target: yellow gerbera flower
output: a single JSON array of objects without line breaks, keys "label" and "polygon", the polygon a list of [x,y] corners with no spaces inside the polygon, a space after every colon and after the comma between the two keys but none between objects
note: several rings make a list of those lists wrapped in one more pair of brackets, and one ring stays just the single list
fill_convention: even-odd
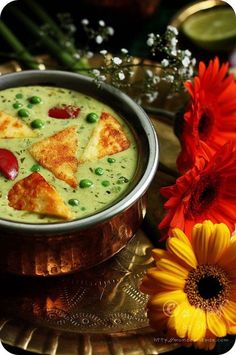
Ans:
[{"label": "yellow gerbera flower", "polygon": [[198,347],[214,348],[213,339],[236,333],[236,237],[231,238],[229,228],[224,223],[214,224],[208,220],[194,226],[191,240],[179,229],[173,229],[167,241],[167,250],[154,249],[152,254],[156,262],[156,266],[148,270],[141,284],[141,291],[151,295],[147,306],[150,325],[157,330],[162,330],[164,326],[180,338],[195,342]]}]

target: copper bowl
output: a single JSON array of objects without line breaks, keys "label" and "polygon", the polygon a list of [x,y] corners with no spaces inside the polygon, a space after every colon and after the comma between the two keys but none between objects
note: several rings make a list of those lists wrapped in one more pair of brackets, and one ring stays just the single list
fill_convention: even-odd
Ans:
[{"label": "copper bowl", "polygon": [[105,84],[98,87],[91,78],[73,73],[53,70],[27,71],[2,75],[0,79],[0,89],[31,85],[48,85],[75,90],[91,96],[107,104],[126,120],[137,139],[139,152],[138,159],[138,164],[134,178],[126,193],[111,206],[95,214],[82,219],[65,222],[42,224],[23,223],[0,219],[0,270],[23,275],[39,276],[58,275],[89,268],[109,258],[125,246],[138,229],[142,222],[146,211],[146,199],[145,194],[156,172],[158,161],[158,143],[155,131],[149,119],[143,110],[129,96],[109,85]]}]

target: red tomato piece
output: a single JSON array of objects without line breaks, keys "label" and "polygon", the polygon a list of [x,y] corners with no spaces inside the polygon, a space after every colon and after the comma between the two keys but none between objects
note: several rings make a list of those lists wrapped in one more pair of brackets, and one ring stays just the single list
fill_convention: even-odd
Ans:
[{"label": "red tomato piece", "polygon": [[9,150],[0,148],[0,171],[6,178],[10,180],[14,180],[18,174],[19,170],[19,167],[17,159],[14,154],[10,151]]},{"label": "red tomato piece", "polygon": [[80,108],[75,106],[69,105],[68,106],[56,107],[52,107],[48,112],[48,116],[51,117],[59,119],[74,118],[76,118],[78,115],[80,111]]}]

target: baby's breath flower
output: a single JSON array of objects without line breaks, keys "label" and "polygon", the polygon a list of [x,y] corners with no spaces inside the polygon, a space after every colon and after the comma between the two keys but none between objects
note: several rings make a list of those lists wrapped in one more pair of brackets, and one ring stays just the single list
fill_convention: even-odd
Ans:
[{"label": "baby's breath flower", "polygon": [[154,39],[151,37],[149,37],[146,43],[147,43],[147,45],[151,47],[152,46],[154,45]]},{"label": "baby's breath flower", "polygon": [[125,75],[123,71],[120,71],[118,74],[118,76],[121,81],[125,79]]},{"label": "baby's breath flower", "polygon": [[165,77],[167,82],[173,83],[174,81],[174,76],[172,75],[168,75]]},{"label": "baby's breath flower", "polygon": [[150,69],[146,69],[146,75],[150,78],[152,78],[154,74],[153,73]]},{"label": "baby's breath flower", "polygon": [[191,57],[192,54],[188,49],[184,51],[185,55],[189,57]]},{"label": "baby's breath flower", "polygon": [[99,20],[98,24],[99,22],[99,26],[104,27],[105,27],[105,22],[103,20]]},{"label": "baby's breath flower", "polygon": [[77,52],[78,53],[74,53],[73,56],[74,58],[78,60],[79,59],[81,58],[80,54]]},{"label": "baby's breath flower", "polygon": [[191,61],[192,66],[195,66],[196,64],[196,59],[194,57]]},{"label": "baby's breath flower", "polygon": [[93,69],[92,72],[95,76],[99,76],[100,74],[100,70],[96,69]]},{"label": "baby's breath flower", "polygon": [[174,37],[171,39],[171,43],[172,47],[176,47],[177,43],[178,43],[178,39],[175,37]]},{"label": "baby's breath flower", "polygon": [[122,59],[118,57],[114,57],[113,60],[114,64],[119,65],[122,63]]},{"label": "baby's breath flower", "polygon": [[93,57],[94,55],[95,54],[91,51],[88,51],[86,54],[86,56],[88,59]]},{"label": "baby's breath flower", "polygon": [[173,33],[173,34],[178,35],[178,29],[176,27],[169,25],[168,27],[167,25],[167,30],[168,30]]},{"label": "baby's breath flower", "polygon": [[108,52],[107,51],[107,50],[101,50],[100,53],[101,54],[105,56],[105,54],[106,56]]},{"label": "baby's breath flower", "polygon": [[183,61],[182,59],[182,63],[184,67],[188,67],[191,62],[189,58],[190,57],[185,56],[187,57],[184,57]]},{"label": "baby's breath flower", "polygon": [[88,19],[85,18],[81,20],[81,24],[87,26],[89,23]]},{"label": "baby's breath flower", "polygon": [[95,38],[95,40],[97,44],[101,44],[103,41],[103,37],[101,35],[97,35]]},{"label": "baby's breath flower", "polygon": [[121,51],[123,54],[127,54],[128,52],[129,51],[125,48],[122,48]]},{"label": "baby's breath flower", "polygon": [[164,68],[167,67],[168,67],[169,63],[169,61],[167,59],[163,59],[161,62],[161,64]]},{"label": "baby's breath flower", "polygon": [[111,36],[115,35],[114,34],[114,29],[111,27],[107,27],[107,33]]}]

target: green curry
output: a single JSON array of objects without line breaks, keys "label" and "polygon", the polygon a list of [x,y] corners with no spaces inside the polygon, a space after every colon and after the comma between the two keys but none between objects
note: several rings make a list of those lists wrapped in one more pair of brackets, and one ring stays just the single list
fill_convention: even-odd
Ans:
[{"label": "green curry", "polygon": [[[47,223],[60,221],[59,219],[45,215],[21,210],[17,210],[9,206],[7,197],[9,191],[16,182],[30,175],[33,171],[37,171],[55,188],[72,211],[75,219],[79,219],[105,209],[112,204],[125,193],[134,175],[137,164],[137,146],[134,136],[126,122],[121,118],[109,107],[93,98],[71,90],[60,88],[36,86],[6,89],[0,92],[0,111],[12,116],[17,117],[22,120],[37,133],[37,138],[0,138],[0,148],[9,150],[16,156],[19,166],[19,172],[15,180],[9,180],[0,173],[0,218],[31,223]],[[96,124],[102,112],[111,113],[121,124],[126,136],[130,142],[130,147],[123,151],[92,162],[88,161],[79,165],[76,174],[78,185],[75,190],[63,181],[58,179],[48,170],[39,165],[27,150],[32,144],[52,135],[72,125],[78,125],[78,137],[79,141],[78,160],[83,152],[90,138]],[[63,117],[57,118],[48,116],[50,109],[54,107],[64,108],[63,104],[79,108],[78,117],[68,118]]]}]

